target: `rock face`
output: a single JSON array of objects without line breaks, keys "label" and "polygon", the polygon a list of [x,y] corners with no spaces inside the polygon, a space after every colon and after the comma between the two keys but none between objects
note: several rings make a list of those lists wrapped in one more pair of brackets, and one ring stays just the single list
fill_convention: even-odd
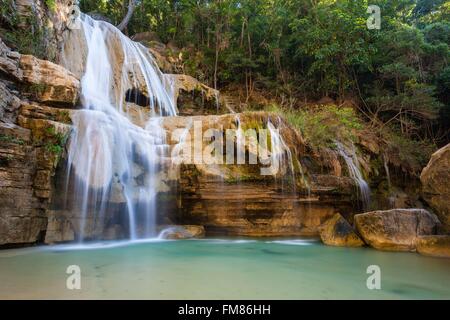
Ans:
[{"label": "rock face", "polygon": [[204,115],[210,113],[217,114],[220,108],[219,91],[209,87],[189,75],[169,74],[167,76],[173,85],[179,113],[179,115],[183,116]]},{"label": "rock face", "polygon": [[[0,246],[44,242],[47,230],[62,230],[67,227],[50,220],[47,211],[50,202],[53,176],[63,148],[64,138],[70,130],[70,125],[62,123],[69,122],[69,110],[57,109],[41,104],[44,101],[72,106],[78,95],[78,80],[72,77],[67,71],[52,63],[28,56],[22,56],[6,47],[0,39],[0,188]],[[73,239],[68,231],[61,231],[56,237],[58,241]],[[39,97],[31,89],[32,85],[42,85],[44,89]]]},{"label": "rock face", "polygon": [[416,248],[418,253],[429,256],[446,258],[450,258],[450,236],[446,235],[433,235],[431,236],[421,236],[417,238],[416,243]]},{"label": "rock face", "polygon": [[339,214],[335,214],[331,219],[327,220],[324,224],[320,226],[319,230],[321,239],[324,244],[332,246],[355,247],[360,247],[364,245],[364,243],[361,239],[355,232],[352,226]]},{"label": "rock face", "polygon": [[44,103],[73,105],[77,102],[80,85],[79,80],[71,73],[62,67],[51,62],[38,59],[36,57],[28,55],[22,55],[20,58],[20,69],[22,70],[24,82],[28,84],[36,100]]},{"label": "rock face", "polygon": [[423,209],[395,209],[386,211],[376,211],[355,215],[354,219],[357,230],[367,244],[376,249],[390,251],[415,251],[416,247],[416,240],[419,236],[436,234],[439,221],[436,216]]},{"label": "rock face", "polygon": [[[331,164],[327,167],[319,165],[320,161],[312,154],[306,153],[301,137],[291,129],[280,124],[280,132],[292,151],[300,155],[295,173],[289,172],[290,164],[283,162],[275,176],[266,176],[261,174],[261,164],[249,165],[226,164],[206,165],[201,162],[196,163],[181,161],[177,179],[178,211],[169,218],[176,224],[185,224],[204,225],[208,235],[258,236],[317,236],[319,226],[338,212],[352,212],[352,196],[354,189],[353,181],[349,177],[335,176]],[[191,160],[201,156],[195,148],[195,123],[199,124],[199,130],[204,133],[211,129],[226,130],[236,129],[238,124],[244,129],[264,129],[269,118],[276,124],[277,119],[272,114],[257,112],[237,115],[233,114],[218,116],[171,117],[162,119],[162,126],[169,132],[175,132],[176,128],[182,130],[183,142],[170,141],[172,150],[184,150],[186,145]],[[172,160],[177,160],[177,154],[172,152]],[[203,140],[204,145],[209,145],[209,141]],[[302,176],[300,166],[306,174]],[[297,163],[296,159],[292,158],[292,163]],[[314,162],[314,167],[308,164]]]},{"label": "rock face", "polygon": [[443,225],[444,232],[450,235],[450,143],[433,154],[428,164],[423,170],[420,177],[422,184],[424,198],[428,203],[436,212],[440,219]]},{"label": "rock face", "polygon": [[165,226],[163,231],[161,233],[161,238],[168,239],[182,239],[203,238],[205,235],[205,230],[203,226],[191,225],[182,225],[178,226]]}]

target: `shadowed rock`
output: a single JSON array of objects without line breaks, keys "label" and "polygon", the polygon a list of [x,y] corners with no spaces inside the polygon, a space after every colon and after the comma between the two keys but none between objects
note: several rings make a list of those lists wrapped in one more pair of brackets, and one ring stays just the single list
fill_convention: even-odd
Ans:
[{"label": "shadowed rock", "polygon": [[332,246],[355,247],[360,247],[364,245],[364,243],[361,239],[355,232],[352,226],[338,213],[328,220],[319,228],[320,236],[324,244]]}]

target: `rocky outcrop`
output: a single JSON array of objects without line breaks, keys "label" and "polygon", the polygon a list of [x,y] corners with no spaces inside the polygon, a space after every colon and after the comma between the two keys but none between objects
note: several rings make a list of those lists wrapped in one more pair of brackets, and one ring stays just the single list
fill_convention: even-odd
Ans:
[{"label": "rocky outcrop", "polygon": [[205,230],[203,226],[191,225],[180,225],[178,226],[165,226],[161,232],[160,237],[164,239],[172,239],[177,240],[182,239],[203,238],[205,235]]},{"label": "rocky outcrop", "polygon": [[35,57],[28,55],[22,55],[20,58],[20,62],[19,66],[22,71],[24,83],[29,86],[29,91],[31,91],[34,96],[34,100],[44,103],[55,104],[75,105],[77,101],[80,88],[79,80],[71,73],[67,70],[60,66],[48,61],[38,59]]},{"label": "rocky outcrop", "polygon": [[324,224],[320,226],[319,230],[321,239],[324,244],[332,246],[355,247],[360,247],[364,245],[364,243],[361,239],[356,233],[352,226],[339,214],[335,214],[331,219],[327,220]]},{"label": "rocky outcrop", "polygon": [[[51,199],[53,177],[63,149],[66,138],[70,130],[69,110],[54,108],[44,104],[42,101],[61,104],[72,107],[77,99],[79,82],[66,70],[52,63],[29,56],[23,56],[11,50],[0,41],[1,52],[0,57],[0,175],[0,201],[1,205],[0,220],[0,245],[8,245],[27,244],[44,241],[48,230],[62,230],[65,226],[58,226],[55,221],[50,221],[47,210]],[[57,235],[57,240],[70,239],[68,232],[62,231]],[[43,88],[39,95],[32,89],[37,86]]]},{"label": "rocky outcrop", "polygon": [[450,143],[433,154],[427,166],[423,170],[420,177],[422,184],[423,196],[428,203],[435,211],[439,217],[443,225],[444,232],[450,234]]},{"label": "rocky outcrop", "polygon": [[450,258],[450,236],[446,235],[432,235],[430,236],[421,236],[417,238],[416,242],[416,246],[417,252],[423,255],[435,257]]},{"label": "rocky outcrop", "polygon": [[[169,81],[173,86],[179,112],[179,115],[184,116],[188,116],[212,114],[217,114],[221,111],[226,111],[224,110],[218,110],[224,105],[220,103],[220,98],[219,91],[207,86],[191,76],[182,74],[167,74]],[[228,112],[220,112],[224,114]]]},{"label": "rocky outcrop", "polygon": [[435,215],[423,209],[394,209],[386,211],[376,211],[355,215],[354,219],[357,230],[365,242],[372,247],[376,249],[390,251],[416,251],[416,240],[419,236],[436,234],[439,221]]},{"label": "rocky outcrop", "polygon": [[[177,175],[176,191],[178,195],[178,212],[171,217],[174,223],[184,223],[205,226],[207,235],[268,236],[318,236],[318,227],[339,211],[351,214],[353,205],[354,182],[348,177],[334,175],[333,171],[319,165],[320,161],[314,154],[307,152],[302,139],[294,130],[282,122],[273,114],[260,112],[235,115],[180,117],[169,117],[162,120],[163,127],[169,132],[174,132],[179,129],[182,142],[168,141],[172,146],[172,161],[177,159],[178,151],[182,150],[190,155],[190,161],[181,161]],[[292,163],[286,162],[281,163],[278,171],[266,176],[261,173],[261,168],[266,166],[259,163],[253,165],[223,164],[214,164],[206,165],[201,161],[196,163],[191,161],[202,157],[201,153],[211,142],[206,138],[199,149],[195,148],[195,134],[202,134],[215,129],[224,131],[236,129],[240,126],[242,130],[253,129],[257,130],[266,128],[269,119],[277,125],[284,140],[292,152]],[[291,164],[295,172],[290,172]],[[246,153],[252,152],[248,147]],[[196,124],[199,131],[195,132]]]},{"label": "rocky outcrop", "polygon": [[11,37],[6,37],[11,41],[7,44],[14,49],[21,48],[26,49],[28,54],[32,54],[41,58],[55,62],[59,62],[59,54],[64,33],[67,29],[70,18],[72,12],[71,7],[75,1],[71,0],[54,0],[50,1],[38,0],[16,0],[2,2],[2,14],[7,17],[6,21],[2,21],[2,33],[10,33]]}]

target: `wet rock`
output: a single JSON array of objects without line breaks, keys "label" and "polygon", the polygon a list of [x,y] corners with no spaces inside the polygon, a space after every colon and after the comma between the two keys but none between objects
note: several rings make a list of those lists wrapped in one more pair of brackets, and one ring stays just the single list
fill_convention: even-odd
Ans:
[{"label": "wet rock", "polygon": [[414,251],[416,248],[416,240],[419,236],[436,234],[437,228],[440,223],[436,216],[423,209],[394,209],[386,211],[376,211],[355,215],[354,219],[357,230],[367,244],[376,249],[390,251]]},{"label": "wet rock", "polygon": [[203,238],[205,235],[205,229],[203,226],[193,225],[179,225],[175,226],[166,226],[159,236],[165,239],[175,239],[180,240],[180,239]]},{"label": "wet rock", "polygon": [[84,75],[88,52],[87,44],[83,28],[78,29],[67,29],[63,34],[62,49],[59,58],[59,63],[64,67],[75,75],[79,80]]},{"label": "wet rock", "polygon": [[69,220],[60,217],[56,212],[48,210],[47,212],[48,220],[46,231],[45,243],[50,244],[62,242],[67,242],[75,240],[75,234],[72,226]]},{"label": "wet rock", "polygon": [[[275,176],[266,176],[261,174],[261,163],[253,165],[216,165],[194,164],[180,157],[182,161],[179,170],[177,185],[180,196],[178,201],[179,213],[172,220],[178,222],[177,217],[182,217],[184,223],[206,226],[207,234],[216,235],[253,236],[257,237],[278,236],[319,236],[318,227],[339,211],[351,213],[352,207],[351,199],[354,189],[354,184],[350,178],[316,174],[323,169],[304,171],[305,175],[298,173],[296,194],[292,192],[292,182],[286,180],[291,177],[287,172],[288,164],[282,166]],[[194,130],[192,124],[198,121],[202,124],[202,132],[215,128],[226,130],[237,128],[237,116],[243,128],[264,128],[269,118],[276,124],[278,120],[268,113],[255,112],[250,113],[215,116],[167,117],[162,120],[162,124],[166,131],[170,133],[178,129],[188,131],[182,144],[167,138],[167,142],[173,146],[172,160],[177,159],[177,153],[180,149],[191,155],[190,160],[202,156],[194,149]],[[288,127],[281,127],[280,132],[292,151],[304,151],[302,138]],[[311,155],[311,162],[317,160]]]},{"label": "wet rock", "polygon": [[352,226],[339,214],[335,214],[332,218],[326,221],[319,229],[321,239],[324,244],[332,246],[355,247],[360,247],[364,245],[364,243],[361,239],[356,233]]},{"label": "wet rock", "polygon": [[421,236],[417,238],[416,242],[416,246],[417,252],[423,255],[437,257],[450,258],[450,235],[432,235],[430,236]]},{"label": "wet rock", "polygon": [[443,225],[444,232],[450,234],[450,143],[433,154],[427,166],[422,171],[420,179],[422,183],[422,187],[423,195],[428,204],[435,210]]},{"label": "wet rock", "polygon": [[108,227],[104,232],[103,239],[106,240],[115,240],[124,238],[124,233],[123,229],[121,225],[115,224],[115,225]]}]

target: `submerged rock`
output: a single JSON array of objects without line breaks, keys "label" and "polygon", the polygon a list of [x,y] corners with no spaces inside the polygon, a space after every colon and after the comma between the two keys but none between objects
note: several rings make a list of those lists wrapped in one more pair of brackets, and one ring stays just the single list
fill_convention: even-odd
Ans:
[{"label": "submerged rock", "polygon": [[423,209],[394,209],[386,211],[376,211],[355,215],[354,220],[357,229],[366,243],[376,249],[390,251],[415,251],[416,247],[416,240],[419,236],[426,235],[431,235],[435,234],[437,228],[440,223],[436,216]]},{"label": "submerged rock", "polygon": [[330,219],[326,221],[323,225],[319,227],[320,236],[323,243],[327,245],[333,246],[354,247],[360,247],[364,245],[364,243],[361,239],[356,233],[352,226],[338,213]]},{"label": "submerged rock", "polygon": [[427,166],[423,170],[420,177],[423,187],[423,194],[425,199],[428,203],[436,212],[442,222],[444,231],[450,235],[450,143],[433,154]]},{"label": "submerged rock", "polygon": [[164,239],[175,239],[179,240],[180,239],[203,238],[205,235],[205,229],[203,226],[193,225],[180,225],[178,226],[168,226],[161,232],[160,237]]},{"label": "submerged rock", "polygon": [[450,258],[450,236],[446,235],[433,235],[429,236],[421,236],[417,238],[416,243],[417,252],[423,255],[438,257]]}]

